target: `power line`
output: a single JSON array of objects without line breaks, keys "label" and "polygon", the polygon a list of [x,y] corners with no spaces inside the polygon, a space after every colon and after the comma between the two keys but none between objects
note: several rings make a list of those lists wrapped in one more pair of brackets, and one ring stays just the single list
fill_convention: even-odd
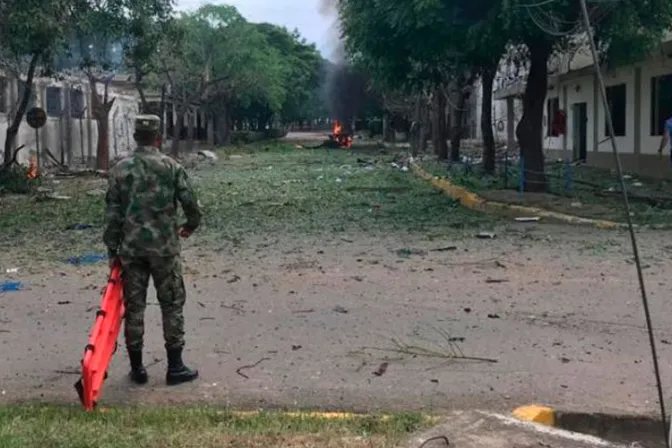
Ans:
[{"label": "power line", "polygon": [[594,41],[586,0],[580,0],[584,30],[588,37],[588,41],[593,59],[602,102],[613,154],[621,186],[623,197],[623,202],[635,263],[641,296],[646,322],[653,362],[659,400],[663,432],[666,448],[670,448],[670,441],[668,437],[666,411],[664,401],[664,396],[651,318],[637,241],[632,221],[631,212],[627,190],[616,142],[612,117],[607,98],[605,85],[600,66],[596,45]]}]

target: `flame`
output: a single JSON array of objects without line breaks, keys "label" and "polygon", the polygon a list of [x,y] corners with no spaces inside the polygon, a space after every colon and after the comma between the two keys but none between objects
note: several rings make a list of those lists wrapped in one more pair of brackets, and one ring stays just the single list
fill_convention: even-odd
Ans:
[{"label": "flame", "polygon": [[27,174],[27,178],[32,180],[37,178],[39,174],[38,171],[37,160],[37,156],[33,155],[30,160]]},{"label": "flame", "polygon": [[340,146],[347,148],[351,148],[353,139],[351,135],[344,134],[344,130],[343,126],[339,120],[335,120],[332,127],[332,133],[331,138],[336,141],[337,141]]}]

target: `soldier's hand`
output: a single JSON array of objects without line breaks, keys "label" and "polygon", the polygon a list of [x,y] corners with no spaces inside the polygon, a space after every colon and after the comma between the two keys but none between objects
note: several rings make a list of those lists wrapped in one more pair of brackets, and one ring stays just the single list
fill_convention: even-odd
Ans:
[{"label": "soldier's hand", "polygon": [[178,233],[180,237],[185,238],[185,239],[190,237],[193,231],[192,230],[187,228],[184,226],[180,226],[178,230]]}]

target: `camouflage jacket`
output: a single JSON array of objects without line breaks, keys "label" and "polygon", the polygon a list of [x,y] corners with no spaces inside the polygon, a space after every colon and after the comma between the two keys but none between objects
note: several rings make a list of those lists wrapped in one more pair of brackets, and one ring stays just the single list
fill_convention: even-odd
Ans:
[{"label": "camouflage jacket", "polygon": [[184,167],[174,160],[151,147],[138,147],[131,156],[120,161],[109,173],[109,183],[106,198],[106,229],[102,238],[111,256],[138,257],[178,255],[180,251],[180,242],[178,232],[178,200],[186,215],[186,227],[194,230],[199,226],[202,214],[199,203],[193,190]]}]

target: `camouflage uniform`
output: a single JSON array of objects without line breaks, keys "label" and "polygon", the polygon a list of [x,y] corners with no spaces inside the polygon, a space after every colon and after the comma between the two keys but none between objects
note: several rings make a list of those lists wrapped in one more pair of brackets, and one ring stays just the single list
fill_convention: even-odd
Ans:
[{"label": "camouflage uniform", "polygon": [[[199,226],[202,214],[197,200],[185,170],[179,163],[150,146],[139,146],[131,156],[122,160],[110,170],[108,191],[106,197],[106,229],[103,237],[111,257],[118,257],[122,263],[124,280],[124,297],[126,306],[125,325],[125,339],[129,352],[142,350],[144,330],[144,315],[149,277],[153,279],[162,313],[164,338],[166,349],[181,349],[184,344],[184,329],[183,308],[186,297],[180,255],[180,244],[178,232],[178,200],[183,207],[187,220],[185,227],[192,231]],[[158,116],[144,115],[136,117],[136,131],[158,131],[160,120]]]}]

